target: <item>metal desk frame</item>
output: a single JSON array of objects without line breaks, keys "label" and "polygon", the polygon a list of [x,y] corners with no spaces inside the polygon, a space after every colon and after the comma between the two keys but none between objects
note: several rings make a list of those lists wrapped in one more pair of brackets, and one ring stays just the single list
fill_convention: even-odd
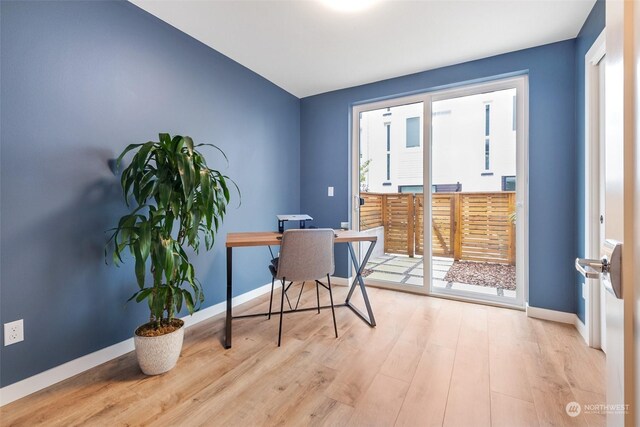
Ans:
[{"label": "metal desk frame", "polygon": [[[362,273],[377,242],[377,237],[358,232],[337,230],[335,244],[344,243],[348,245],[351,261],[356,273],[344,303],[335,305],[335,307],[347,307],[371,327],[376,327],[375,319],[368,296],[363,278]],[[225,339],[224,348],[229,349],[232,345],[232,322],[234,318],[241,318],[266,316],[270,313],[258,313],[239,316],[233,316],[232,300],[233,296],[233,247],[279,246],[281,234],[274,232],[265,233],[231,233],[227,234],[226,251],[227,285]],[[364,241],[371,242],[360,265],[352,244]],[[358,286],[361,290],[366,310],[366,315],[351,302],[354,291]],[[286,313],[317,310],[317,306],[295,310],[283,311]],[[272,316],[279,315],[279,312],[271,312]],[[332,308],[329,306],[321,306],[320,309]]]}]

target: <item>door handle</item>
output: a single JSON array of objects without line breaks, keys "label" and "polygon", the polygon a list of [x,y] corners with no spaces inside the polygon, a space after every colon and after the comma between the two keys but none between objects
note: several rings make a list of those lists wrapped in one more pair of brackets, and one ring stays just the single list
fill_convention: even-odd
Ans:
[{"label": "door handle", "polygon": [[575,263],[575,267],[584,277],[594,279],[602,277],[602,283],[605,289],[619,299],[622,299],[622,243],[618,241],[607,239],[602,246],[602,260],[590,259],[576,258]]},{"label": "door handle", "polygon": [[582,274],[585,278],[595,279],[599,278],[600,274],[609,272],[610,267],[608,261],[603,258],[602,260],[592,259],[576,258],[575,262],[575,266],[576,270]]}]

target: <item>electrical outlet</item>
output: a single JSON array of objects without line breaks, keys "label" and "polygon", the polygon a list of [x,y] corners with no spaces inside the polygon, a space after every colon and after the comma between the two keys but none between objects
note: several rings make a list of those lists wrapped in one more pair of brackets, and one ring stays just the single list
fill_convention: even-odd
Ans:
[{"label": "electrical outlet", "polygon": [[4,345],[6,346],[20,342],[24,340],[24,328],[23,319],[18,320],[4,324]]},{"label": "electrical outlet", "polygon": [[589,288],[587,283],[586,281],[582,283],[582,296],[584,300],[588,299]]},{"label": "electrical outlet", "polygon": [[330,186],[329,188],[328,186],[328,197],[333,197],[334,195],[334,187]]}]

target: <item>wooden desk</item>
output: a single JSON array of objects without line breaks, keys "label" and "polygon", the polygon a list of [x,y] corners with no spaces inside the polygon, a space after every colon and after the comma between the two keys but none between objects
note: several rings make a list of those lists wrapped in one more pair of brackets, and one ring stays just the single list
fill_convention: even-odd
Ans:
[{"label": "wooden desk", "polygon": [[[348,307],[365,322],[372,327],[376,325],[373,313],[362,276],[362,272],[368,261],[377,241],[377,237],[360,232],[345,230],[336,230],[335,244],[346,243],[349,249],[350,257],[356,273],[344,303],[335,305],[335,307]],[[232,311],[233,284],[232,257],[234,247],[279,246],[281,242],[281,234],[276,232],[245,232],[241,233],[227,233],[226,249],[227,265],[227,289],[226,312],[225,348],[231,348],[232,342],[232,321],[234,317]],[[360,287],[364,301],[367,314],[363,313],[350,302],[356,287]],[[359,242],[371,242],[363,259],[362,263],[358,263],[353,244]],[[236,316],[243,317],[267,316],[269,313],[259,313],[246,316]],[[321,308],[330,308],[330,305]],[[280,313],[271,313],[275,316]],[[308,309],[301,309],[297,311],[303,311]],[[314,307],[309,309],[318,309]]]}]

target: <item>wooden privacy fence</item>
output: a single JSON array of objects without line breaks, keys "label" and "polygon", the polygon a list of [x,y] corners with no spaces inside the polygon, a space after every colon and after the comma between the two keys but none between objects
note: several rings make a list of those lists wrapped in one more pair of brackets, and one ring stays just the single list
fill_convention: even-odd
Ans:
[{"label": "wooden privacy fence", "polygon": [[[454,193],[432,193],[432,254],[436,256],[449,257],[458,260],[467,260],[515,264],[515,224],[510,220],[510,215],[515,209],[515,192],[497,192],[467,193],[458,192]],[[423,230],[424,194],[392,193],[360,193],[365,203],[360,208],[360,230],[366,230],[384,225],[384,249],[386,253],[404,254],[411,257],[424,254]]]}]

